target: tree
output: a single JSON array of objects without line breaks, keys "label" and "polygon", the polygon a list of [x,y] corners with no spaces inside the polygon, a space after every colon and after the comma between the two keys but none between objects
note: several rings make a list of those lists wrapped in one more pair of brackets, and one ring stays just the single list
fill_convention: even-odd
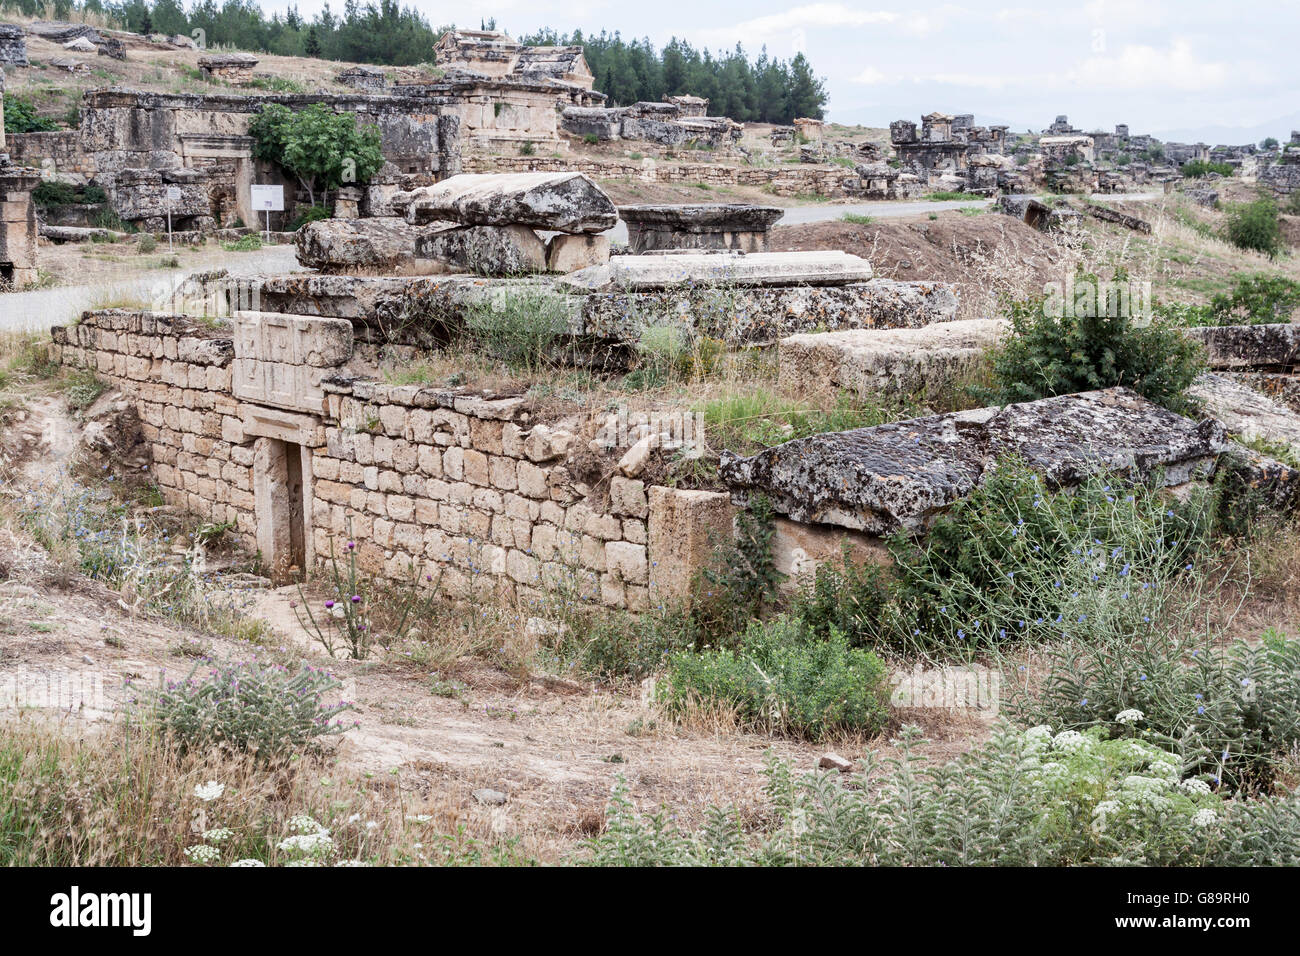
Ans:
[{"label": "tree", "polygon": [[824,106],[828,98],[825,90],[824,81],[814,75],[810,64],[803,53],[798,53],[790,63],[789,110],[793,117],[804,117],[820,119],[824,116]]},{"label": "tree", "polygon": [[1273,150],[1278,148],[1280,142],[1275,138],[1271,137],[1267,137],[1260,142],[1260,148],[1263,150]]},{"label": "tree", "polygon": [[308,32],[304,47],[304,52],[307,57],[318,58],[321,56],[321,47],[316,27],[313,25]]},{"label": "tree", "polygon": [[362,184],[369,181],[383,164],[379,130],[374,126],[358,126],[355,115],[348,113],[336,113],[323,104],[318,103],[295,113],[281,104],[268,104],[250,123],[249,131],[255,142],[254,157],[275,162],[296,177],[307,192],[312,205],[316,205],[316,192],[321,190],[327,203],[329,191],[346,184]]}]

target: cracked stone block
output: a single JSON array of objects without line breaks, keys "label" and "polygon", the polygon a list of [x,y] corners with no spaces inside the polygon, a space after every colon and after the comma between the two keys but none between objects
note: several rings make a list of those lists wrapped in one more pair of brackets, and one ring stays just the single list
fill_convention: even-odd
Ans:
[{"label": "cracked stone block", "polygon": [[745,504],[753,493],[767,494],[777,511],[796,521],[830,524],[882,536],[900,529],[920,532],[938,514],[974,489],[998,460],[1015,455],[1042,474],[1053,487],[1072,486],[1095,474],[1158,475],[1166,487],[1213,475],[1219,455],[1230,447],[1222,424],[1211,420],[1193,422],[1120,387],[1009,405],[931,416],[786,442],[745,459],[725,452],[718,470],[737,504]]}]

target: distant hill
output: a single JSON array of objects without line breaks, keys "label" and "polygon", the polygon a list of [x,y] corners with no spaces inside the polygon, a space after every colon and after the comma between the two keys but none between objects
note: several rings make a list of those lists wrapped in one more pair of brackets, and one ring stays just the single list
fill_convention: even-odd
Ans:
[{"label": "distant hill", "polygon": [[1284,143],[1289,139],[1291,131],[1300,129],[1300,112],[1293,113],[1252,126],[1212,126],[1166,130],[1153,130],[1152,134],[1164,141],[1183,142],[1203,142],[1209,144],[1241,145],[1249,143],[1257,143],[1270,136]]}]

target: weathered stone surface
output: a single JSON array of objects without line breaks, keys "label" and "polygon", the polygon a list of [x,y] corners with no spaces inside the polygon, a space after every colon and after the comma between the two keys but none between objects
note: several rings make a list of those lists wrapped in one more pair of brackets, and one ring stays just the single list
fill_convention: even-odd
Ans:
[{"label": "weathered stone surface", "polygon": [[1288,444],[1300,449],[1300,415],[1279,402],[1223,375],[1203,374],[1195,381],[1187,394],[1203,402],[1207,413],[1223,423],[1231,432],[1249,441],[1258,439]]},{"label": "weathered stone surface", "polygon": [[1223,467],[1246,488],[1259,494],[1265,504],[1281,512],[1288,512],[1300,507],[1300,472],[1290,466],[1237,444],[1223,460]]},{"label": "weathered stone surface", "polygon": [[[818,329],[916,327],[954,319],[957,307],[956,289],[945,283],[881,280],[838,286],[803,286],[739,289],[702,286],[655,291],[584,294],[561,277],[483,279],[469,276],[421,277],[309,274],[215,279],[194,290],[197,295],[215,294],[213,287],[236,285],[240,295],[257,295],[268,310],[351,318],[360,328],[383,325],[385,338],[399,328],[405,338],[399,344],[421,344],[423,330],[462,322],[466,304],[512,286],[556,294],[568,312],[571,334],[635,343],[648,326],[678,327],[685,334],[701,334],[755,344],[773,343],[789,335]],[[417,324],[410,321],[412,313],[421,317]]]},{"label": "weathered stone surface", "polygon": [[0,65],[27,66],[28,62],[25,37],[22,28],[16,25],[0,23]]},{"label": "weathered stone surface", "polygon": [[465,174],[451,177],[435,185],[414,189],[407,213],[407,220],[412,223],[424,223],[437,220],[451,220],[467,225],[507,226],[522,225],[568,233],[598,233],[614,227],[619,219],[613,203],[593,180],[581,173],[507,173],[503,174]]},{"label": "weathered stone surface", "polygon": [[958,305],[955,287],[942,283],[875,279],[868,282],[829,286],[795,285],[781,287],[721,288],[703,285],[657,291],[600,293],[577,297],[582,303],[582,334],[628,342],[637,342],[645,328],[660,326],[678,327],[685,336],[701,335],[754,344],[770,344],[792,334],[822,329],[919,327],[954,319]]},{"label": "weathered stone surface", "polygon": [[1151,233],[1151,226],[1148,221],[1126,214],[1114,209],[1094,203],[1088,203],[1085,208],[1089,215],[1100,220],[1117,224],[1141,233],[1147,234]]},{"label": "weathered stone surface", "polygon": [[1015,454],[1044,476],[1052,486],[1069,486],[1097,473],[1155,475],[1170,486],[1212,474],[1219,454],[1229,447],[1222,424],[1209,420],[1197,423],[1168,411],[1121,387],[1007,406],[933,416],[792,441],[744,459],[725,452],[718,472],[739,504],[758,490],[770,497],[777,511],[797,521],[826,523],[877,534],[925,529],[931,518],[970,492],[997,460]]},{"label": "weathered stone surface", "polygon": [[801,285],[814,286],[837,285],[867,281],[873,275],[870,263],[854,255],[839,251],[803,251],[791,252],[743,254],[701,254],[622,256],[611,257],[608,265],[585,270],[568,276],[565,282],[594,291],[614,289],[636,291],[703,285],[744,288]]},{"label": "weathered stone surface", "polygon": [[655,485],[649,491],[649,583],[651,604],[656,607],[688,598],[697,575],[708,565],[716,548],[727,545],[732,535],[733,509],[727,493],[676,489]]},{"label": "weathered stone surface", "polygon": [[933,395],[979,366],[987,350],[996,344],[1008,325],[1002,320],[965,320],[932,324],[919,328],[866,329],[795,335],[781,340],[779,348],[779,379],[784,386],[799,389],[829,383],[865,396],[927,390]]},{"label": "weathered stone surface", "polygon": [[567,273],[607,263],[610,257],[610,242],[607,236],[588,234],[569,235],[560,233],[550,239],[547,245],[547,269],[552,272]]},{"label": "weathered stone surface", "polygon": [[234,324],[234,364],[231,389],[236,398],[299,411],[320,413],[326,401],[320,383],[326,372],[347,362],[352,355],[353,336],[351,323],[345,320],[248,311],[236,313]]},{"label": "weathered stone surface", "polygon": [[628,227],[630,249],[635,254],[662,249],[731,249],[750,253],[766,251],[769,227],[784,215],[784,209],[777,207],[732,203],[728,204],[639,204],[619,206],[619,214]]},{"label": "weathered stone surface", "polygon": [[1300,363],[1300,325],[1288,323],[1188,328],[1184,333],[1205,345],[1209,367],[1221,370],[1249,369],[1264,370],[1290,370]]},{"label": "weathered stone surface", "polygon": [[454,271],[477,273],[483,275],[510,275],[545,271],[547,267],[545,246],[533,230],[525,226],[469,226],[431,231],[419,237],[416,243],[417,258],[435,260],[444,263]]},{"label": "weathered stone surface", "polygon": [[313,222],[302,227],[295,236],[297,259],[303,266],[335,274],[414,275],[444,270],[439,265],[417,255],[417,242],[430,227],[416,227],[399,218],[377,217],[362,219],[330,219]]}]

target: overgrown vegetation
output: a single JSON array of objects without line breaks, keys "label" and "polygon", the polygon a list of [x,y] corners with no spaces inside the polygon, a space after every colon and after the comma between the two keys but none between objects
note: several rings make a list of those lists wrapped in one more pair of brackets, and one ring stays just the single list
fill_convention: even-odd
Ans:
[{"label": "overgrown vegetation", "polygon": [[371,125],[359,125],[354,114],[336,112],[320,103],[292,111],[286,106],[273,103],[265,105],[249,124],[249,135],[254,137],[254,157],[277,163],[294,176],[308,193],[310,205],[316,205],[317,194],[327,204],[330,191],[345,185],[365,185],[384,163],[378,127]]},{"label": "overgrown vegetation", "polygon": [[536,372],[558,359],[555,351],[570,328],[571,305],[566,296],[538,287],[520,286],[500,290],[495,294],[472,300],[465,310],[465,331],[476,341],[511,368],[530,373]]},{"label": "overgrown vegetation", "polygon": [[1276,202],[1270,197],[1262,196],[1253,202],[1233,205],[1228,208],[1224,228],[1226,238],[1234,245],[1242,249],[1257,251],[1275,259],[1284,249],[1284,241]]},{"label": "overgrown vegetation", "polygon": [[1184,177],[1193,178],[1202,178],[1214,174],[1225,177],[1231,177],[1235,171],[1234,167],[1228,163],[1206,161],[1197,159],[1183,164],[1180,171]]},{"label": "overgrown vegetation", "polygon": [[[1177,411],[1185,407],[1184,393],[1204,366],[1199,345],[1182,334],[1174,323],[1160,317],[1148,321],[1115,295],[1101,296],[1097,290],[1105,286],[1093,273],[1076,276],[1074,302],[1052,301],[1047,295],[1014,302],[1008,309],[1013,332],[994,354],[992,364],[994,386],[990,398],[1000,403],[1029,401],[1046,397],[1123,385],[1153,401]],[[1120,275],[1116,281],[1127,282],[1127,276]]]},{"label": "overgrown vegetation", "polygon": [[1208,326],[1281,323],[1290,322],[1300,303],[1300,282],[1284,276],[1257,273],[1233,276],[1231,292],[1216,292],[1208,305],[1180,304],[1160,306],[1161,315],[1180,323],[1192,326]]},{"label": "overgrown vegetation", "polygon": [[1292,797],[1225,801],[1200,777],[1184,778],[1178,754],[1132,735],[1112,740],[1095,730],[1084,733],[1041,726],[1024,731],[1001,728],[988,743],[939,766],[918,753],[921,737],[914,728],[902,731],[899,756],[886,761],[877,786],[859,791],[841,786],[833,773],[797,776],[788,765],[771,759],[762,815],[772,822],[757,834],[745,827],[732,807],[711,807],[706,825],[697,832],[686,831],[663,812],[640,814],[623,786],[616,789],[608,810],[606,832],[590,843],[588,862],[597,865],[659,866],[684,865],[1066,866],[1071,865],[1219,866],[1295,865],[1300,862],[1300,804]]}]

